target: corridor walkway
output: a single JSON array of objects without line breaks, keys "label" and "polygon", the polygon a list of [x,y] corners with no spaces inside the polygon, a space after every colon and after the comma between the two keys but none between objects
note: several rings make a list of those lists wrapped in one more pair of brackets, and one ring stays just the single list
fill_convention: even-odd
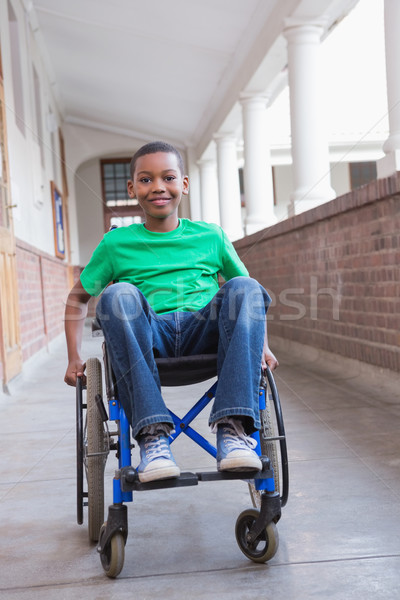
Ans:
[{"label": "corridor walkway", "polygon": [[[251,504],[244,482],[202,483],[198,487],[138,493],[129,507],[129,534],[123,571],[117,580],[108,580],[103,574],[96,548],[88,543],[86,527],[75,524],[75,416],[74,391],[62,382],[67,359],[62,341],[54,345],[50,354],[32,362],[23,377],[13,385],[12,396],[0,396],[1,433],[0,500],[0,597],[6,600],[135,599],[212,599],[337,600],[398,600],[400,585],[400,403],[396,386],[376,381],[316,360],[279,353],[281,365],[276,374],[287,431],[291,480],[290,498],[278,527],[281,543],[277,554],[267,565],[257,565],[245,559],[236,544],[234,530],[237,515]],[[180,437],[173,449],[178,463],[185,469],[209,467],[213,462]],[[186,411],[185,389],[168,390],[169,405],[178,412]],[[85,356],[100,355],[100,339],[91,339],[86,331]],[[106,471],[107,504],[111,501],[111,477],[117,461],[110,455]],[[199,428],[206,428],[206,415],[199,420]],[[196,395],[206,385],[197,385]]]}]

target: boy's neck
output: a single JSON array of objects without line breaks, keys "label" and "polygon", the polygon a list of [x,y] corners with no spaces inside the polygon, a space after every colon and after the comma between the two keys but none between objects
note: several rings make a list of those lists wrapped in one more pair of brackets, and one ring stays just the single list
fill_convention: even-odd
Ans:
[{"label": "boy's neck", "polygon": [[179,218],[174,215],[169,218],[161,219],[152,219],[147,218],[144,224],[145,228],[150,231],[164,233],[173,231],[178,228],[179,224]]}]

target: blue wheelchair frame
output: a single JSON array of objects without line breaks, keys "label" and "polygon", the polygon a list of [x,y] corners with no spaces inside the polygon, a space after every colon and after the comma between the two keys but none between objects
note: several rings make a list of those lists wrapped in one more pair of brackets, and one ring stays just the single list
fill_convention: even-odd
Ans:
[{"label": "blue wheelchair frame", "polygon": [[[214,398],[217,385],[217,381],[187,413],[182,419],[169,410],[175,425],[175,432],[170,436],[169,440],[172,444],[178,436],[184,433],[198,445],[216,459],[217,449],[189,425]],[[120,425],[119,448],[119,469],[124,475],[125,483],[128,472],[128,478],[136,480],[136,475],[126,470],[131,467],[130,427],[123,408],[119,402],[114,399],[109,401],[109,410],[110,420],[119,421]],[[113,504],[119,504],[133,501],[132,491],[122,491],[128,486],[122,485],[120,478],[114,478],[113,493]],[[275,486],[273,470],[269,469],[262,478],[255,478],[255,486],[257,490],[275,491]],[[134,489],[140,490],[170,487],[178,487],[179,480],[173,480],[157,481],[157,483],[137,484]],[[251,435],[257,442],[256,452],[261,457],[260,435],[258,431]],[[260,410],[265,408],[265,389],[260,388]],[[193,485],[205,480],[204,476],[193,480]],[[235,479],[244,479],[243,473],[238,477],[236,473]],[[187,476],[185,485],[189,485]],[[224,479],[221,473],[218,478]]]},{"label": "blue wheelchair frame", "polygon": [[[113,503],[108,509],[108,519],[100,529],[98,548],[104,570],[109,577],[118,576],[123,564],[123,555],[117,567],[113,566],[112,552],[122,554],[128,535],[127,508],[124,503],[133,501],[133,491],[137,491],[192,486],[205,481],[229,480],[238,479],[254,482],[254,486],[261,496],[260,512],[253,515],[248,510],[240,522],[241,514],[238,519],[239,529],[238,545],[247,557],[258,562],[265,562],[268,552],[255,550],[259,539],[265,540],[268,547],[268,526],[277,523],[281,516],[281,508],[286,504],[288,496],[288,465],[285,433],[279,397],[272,373],[268,368],[262,374],[259,393],[259,402],[260,410],[266,410],[266,396],[269,387],[275,412],[278,436],[267,438],[269,442],[276,440],[280,445],[280,459],[282,479],[282,497],[275,487],[274,475],[269,456],[262,456],[260,432],[255,432],[252,436],[257,442],[256,450],[262,461],[262,470],[258,472],[227,472],[210,471],[199,473],[183,472],[177,479],[167,479],[141,483],[136,470],[131,463],[131,434],[130,425],[118,397],[117,387],[105,345],[103,343],[103,355],[108,405],[108,416],[100,395],[96,396],[96,403],[102,421],[115,421],[118,425],[117,435],[119,440],[113,447],[117,452],[119,468],[113,480]],[[216,356],[200,356],[180,359],[156,359],[159,370],[162,385],[184,385],[208,379],[216,374]],[[212,444],[191,427],[191,423],[214,398],[218,383],[217,380],[202,396],[182,419],[169,410],[175,426],[175,431],[170,437],[170,444],[183,433],[212,456],[216,457],[217,450]],[[177,383],[176,374],[170,372],[170,365],[180,361],[189,361],[189,367],[194,364],[199,372],[197,377],[192,374]],[[79,442],[78,444],[78,524],[83,522],[83,497],[89,495],[82,492],[82,473],[79,473]],[[77,400],[78,430],[82,425],[82,392],[84,387],[79,377],[77,384]],[[119,549],[112,542],[119,540]],[[206,359],[206,363],[201,364],[202,359]]]}]

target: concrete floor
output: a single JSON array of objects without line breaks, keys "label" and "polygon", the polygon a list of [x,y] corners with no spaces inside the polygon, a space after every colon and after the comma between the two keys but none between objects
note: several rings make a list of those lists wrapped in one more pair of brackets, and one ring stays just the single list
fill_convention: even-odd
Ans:
[{"label": "concrete floor", "polygon": [[[327,599],[398,600],[400,593],[400,406],[397,386],[335,365],[280,351],[276,379],[281,396],[289,449],[291,488],[289,500],[278,525],[280,544],[277,554],[267,565],[257,565],[247,560],[236,545],[234,530],[237,515],[251,504],[246,484],[239,482],[204,483],[192,488],[136,493],[129,507],[129,530],[124,567],[118,579],[109,581],[103,573],[95,547],[88,542],[86,527],[76,525],[75,458],[75,415],[74,390],[62,383],[66,361],[64,344],[54,344],[50,353],[32,361],[21,378],[12,385],[12,396],[0,396],[1,434],[0,499],[0,597],[9,600],[39,598],[43,600],[129,599],[265,598],[292,600]],[[174,445],[174,455],[183,469],[209,467],[213,462],[190,442],[179,438]],[[169,405],[178,412],[185,412],[187,389],[168,389]],[[111,454],[106,467],[106,504],[111,502],[111,478],[117,461]],[[100,340],[85,338],[85,356],[100,355]],[[198,420],[199,428],[205,429],[207,414]],[[196,385],[196,394],[206,386]]]}]

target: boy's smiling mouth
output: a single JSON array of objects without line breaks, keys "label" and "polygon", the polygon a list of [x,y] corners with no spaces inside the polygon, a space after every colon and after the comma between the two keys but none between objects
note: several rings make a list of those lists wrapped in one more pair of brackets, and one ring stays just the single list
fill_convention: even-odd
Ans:
[{"label": "boy's smiling mouth", "polygon": [[155,198],[150,200],[151,203],[157,206],[162,206],[170,202],[170,198]]}]

